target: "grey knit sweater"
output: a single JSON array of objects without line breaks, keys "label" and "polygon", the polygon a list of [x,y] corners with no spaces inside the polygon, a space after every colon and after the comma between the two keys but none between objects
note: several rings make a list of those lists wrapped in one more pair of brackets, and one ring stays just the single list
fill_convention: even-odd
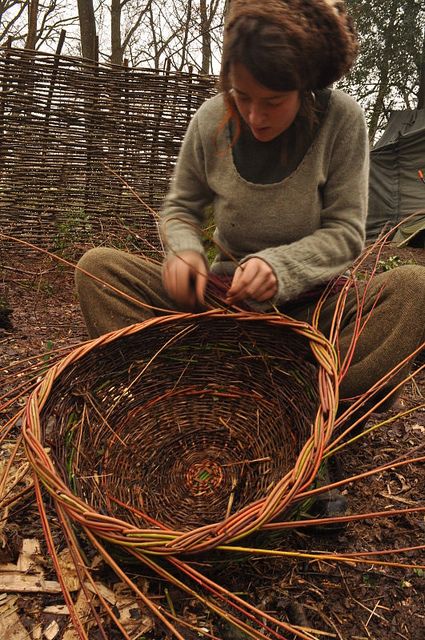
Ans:
[{"label": "grey knit sweater", "polygon": [[203,253],[200,229],[203,223],[205,207],[212,203],[216,225],[215,239],[220,251],[211,269],[217,274],[233,274],[236,264],[254,256],[261,258],[271,266],[278,279],[278,291],[272,303],[279,304],[288,301],[344,272],[363,249],[367,204],[368,161],[369,151],[363,111],[351,97],[335,89],[331,94],[327,111],[310,147],[295,171],[282,181],[270,184],[254,184],[242,178],[236,170],[226,129],[220,128],[224,113],[224,103],[222,94],[206,101],[192,119],[182,145],[169,191],[161,208],[161,233],[167,249],[174,254],[188,249]]}]

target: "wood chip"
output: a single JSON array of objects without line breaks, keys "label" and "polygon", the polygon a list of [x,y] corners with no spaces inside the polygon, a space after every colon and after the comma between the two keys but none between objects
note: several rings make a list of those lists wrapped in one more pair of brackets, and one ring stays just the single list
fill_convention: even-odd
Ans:
[{"label": "wood chip", "polygon": [[66,547],[58,556],[58,560],[61,570],[64,581],[67,587],[71,591],[78,591],[80,587],[80,583],[70,550]]},{"label": "wood chip", "polygon": [[17,613],[16,601],[18,597],[14,596],[8,596],[5,602],[4,599],[0,607],[0,638],[4,638],[8,640],[28,640],[28,632],[23,626]]},{"label": "wood chip", "polygon": [[63,592],[58,582],[46,580],[41,576],[34,576],[17,573],[9,573],[7,574],[0,574],[0,592],[13,593],[13,592],[30,593],[49,593],[54,594]]},{"label": "wood chip", "polygon": [[86,585],[87,590],[95,594],[98,592],[109,604],[113,605],[117,605],[117,597],[115,593],[110,589],[101,583],[97,582],[95,583],[95,587],[90,583],[86,581],[85,587]]},{"label": "wood chip", "polygon": [[[39,540],[33,539],[24,539],[22,545],[22,549],[16,565],[9,563],[0,565],[0,592],[11,593],[15,592],[28,593],[62,593],[60,582],[44,579],[44,570],[41,564],[42,559]],[[59,560],[67,586],[70,591],[78,591],[80,586],[72,560],[68,548],[59,556]]]},{"label": "wood chip", "polygon": [[43,632],[43,637],[47,640],[54,640],[57,636],[59,632],[59,626],[57,622],[53,620]]},{"label": "wood chip", "polygon": [[18,558],[17,565],[17,570],[24,573],[28,572],[40,574],[44,572],[43,568],[38,561],[42,558],[41,553],[40,542],[36,539],[24,539],[22,543],[22,549]]},{"label": "wood chip", "polygon": [[57,615],[69,615],[69,611],[67,605],[63,604],[64,605],[52,605],[48,606],[43,609],[43,613]]},{"label": "wood chip", "polygon": [[[95,624],[94,618],[93,618],[89,602],[83,589],[80,589],[75,604],[75,611],[76,615],[84,627],[86,632]],[[73,626],[72,622],[71,620],[61,639],[63,640],[79,640],[80,637],[77,633]],[[91,569],[94,569],[101,565],[103,561],[100,556],[95,556],[91,564]]]},{"label": "wood chip", "polygon": [[[75,608],[76,614],[78,618],[82,623],[87,632],[90,627],[90,623],[84,624],[85,620],[92,620],[90,605],[87,599],[83,590],[81,589],[79,593],[75,604]],[[71,620],[68,627],[65,631],[62,637],[62,640],[79,640],[80,638],[73,625]]]}]

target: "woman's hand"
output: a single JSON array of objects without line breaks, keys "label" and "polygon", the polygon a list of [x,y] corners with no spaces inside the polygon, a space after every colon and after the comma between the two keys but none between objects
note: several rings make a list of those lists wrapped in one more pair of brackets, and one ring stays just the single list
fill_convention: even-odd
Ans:
[{"label": "woman's hand", "polygon": [[163,284],[169,296],[184,310],[193,310],[199,305],[204,305],[204,295],[206,287],[208,274],[208,268],[204,258],[200,253],[191,250],[182,252],[177,255],[171,257],[163,264],[162,277]]},{"label": "woman's hand", "polygon": [[251,258],[236,269],[231,286],[227,294],[226,303],[232,304],[238,301],[249,299],[259,302],[267,301],[277,293],[278,286],[277,279],[272,268],[263,260],[259,258]]}]

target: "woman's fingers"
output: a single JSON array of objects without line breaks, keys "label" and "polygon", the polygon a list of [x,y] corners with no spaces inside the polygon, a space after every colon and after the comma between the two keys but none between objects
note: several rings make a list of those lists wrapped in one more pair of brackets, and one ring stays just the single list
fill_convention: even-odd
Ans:
[{"label": "woman's fingers", "polygon": [[180,306],[185,309],[193,310],[197,304],[204,304],[204,295],[207,281],[208,271],[206,263],[202,255],[194,251],[186,251],[168,259],[163,266],[163,284],[169,296]]},{"label": "woman's fingers", "polygon": [[250,299],[262,302],[271,298],[277,293],[277,279],[271,267],[265,261],[258,258],[252,258],[237,268],[230,288],[227,295],[226,301],[230,304],[234,302],[246,299]]},{"label": "woman's fingers", "polygon": [[[183,309],[193,310],[199,305],[203,305],[208,273],[208,267],[202,255],[193,251],[187,251],[167,259],[163,267],[163,284],[170,297]],[[277,279],[271,267],[265,261],[258,258],[252,258],[237,268],[225,301],[230,304],[247,299],[263,302],[272,298],[277,293]]]},{"label": "woman's fingers", "polygon": [[192,308],[194,300],[194,294],[191,295],[190,270],[184,263],[179,264],[179,263],[172,261],[171,263],[164,266],[163,273],[163,284],[169,296],[180,306]]},{"label": "woman's fingers", "polygon": [[195,286],[196,300],[202,307],[205,303],[204,297],[208,279],[208,271],[205,263],[202,258],[202,265],[196,275],[195,280]]}]

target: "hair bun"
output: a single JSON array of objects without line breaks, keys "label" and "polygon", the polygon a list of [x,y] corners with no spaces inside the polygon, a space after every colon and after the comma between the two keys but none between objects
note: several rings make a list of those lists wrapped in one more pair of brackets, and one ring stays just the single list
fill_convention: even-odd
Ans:
[{"label": "hair bun", "polygon": [[[225,27],[224,58],[226,54],[226,42],[239,38],[244,37],[243,29],[248,19],[257,23],[259,39],[257,52],[260,46],[267,47],[267,33],[278,34],[281,45],[281,51],[292,50],[287,58],[293,67],[293,77],[300,79],[301,86],[295,87],[301,89],[318,89],[326,87],[338,80],[350,70],[358,51],[358,42],[352,22],[346,11],[345,4],[340,0],[231,0],[230,7]],[[279,49],[275,46],[274,55],[279,55]],[[263,29],[263,39],[261,40],[261,29]]]}]

